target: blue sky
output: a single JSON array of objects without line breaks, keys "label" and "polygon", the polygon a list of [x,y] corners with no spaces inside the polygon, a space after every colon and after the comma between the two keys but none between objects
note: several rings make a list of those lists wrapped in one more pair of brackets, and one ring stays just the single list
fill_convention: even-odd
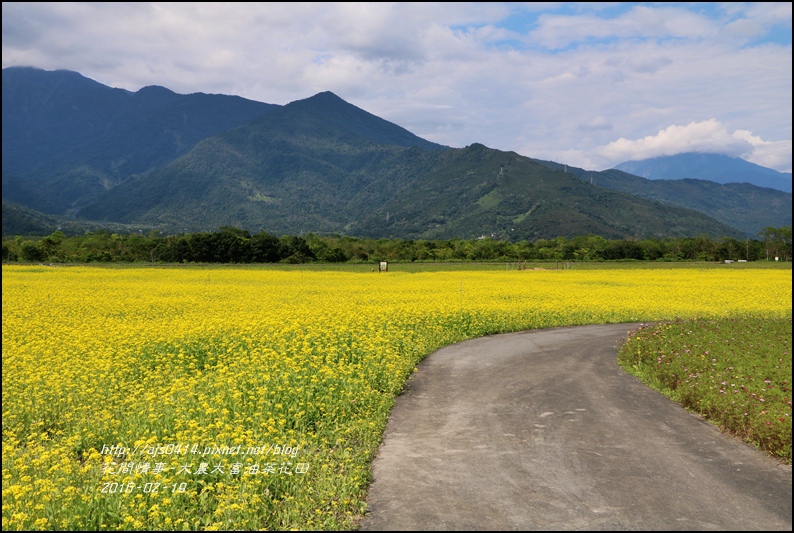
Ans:
[{"label": "blue sky", "polygon": [[3,65],[73,70],[106,85],[135,91],[146,85],[160,85],[182,94],[198,92],[230,94],[269,103],[284,104],[328,90],[353,104],[435,142],[459,148],[474,143],[593,170],[604,170],[624,161],[691,151],[723,153],[789,173],[792,166],[792,3],[673,3],[491,3],[83,3],[3,2]]}]

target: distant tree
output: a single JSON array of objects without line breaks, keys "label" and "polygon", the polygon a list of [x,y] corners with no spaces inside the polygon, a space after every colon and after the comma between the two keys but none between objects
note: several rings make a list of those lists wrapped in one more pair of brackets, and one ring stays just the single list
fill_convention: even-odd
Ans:
[{"label": "distant tree", "polygon": [[607,245],[607,240],[601,236],[591,235],[574,237],[561,246],[562,259],[569,260],[594,260],[603,259],[603,251]]},{"label": "distant tree", "polygon": [[644,258],[643,248],[636,241],[624,240],[615,240],[609,242],[609,243],[604,251],[604,258],[610,260],[630,259],[641,260]]},{"label": "distant tree", "polygon": [[280,252],[280,243],[279,238],[263,231],[252,236],[250,243],[251,255],[251,261],[257,263],[273,263],[277,262],[281,259]]},{"label": "distant tree", "polygon": [[9,245],[5,241],[2,244],[2,261],[17,261],[18,258],[17,253],[10,249]]},{"label": "distant tree", "polygon": [[39,241],[39,245],[43,251],[46,258],[51,261],[63,261],[65,256],[61,249],[61,245],[67,238],[65,234],[60,230],[56,230],[55,232]]},{"label": "distant tree", "polygon": [[746,239],[743,244],[744,250],[744,258],[749,261],[756,261],[764,258],[764,247],[762,242],[756,239]]},{"label": "distant tree", "polygon": [[152,260],[174,263],[188,262],[193,260],[192,256],[192,252],[188,236],[172,236],[160,240],[154,247],[151,252],[151,256]]},{"label": "distant tree", "polygon": [[423,240],[416,240],[414,247],[414,253],[417,260],[432,260],[436,259],[435,252],[436,245],[433,241]]},{"label": "distant tree", "polygon": [[683,253],[680,239],[669,237],[662,240],[661,245],[663,252],[663,259],[670,261],[676,261],[684,259],[684,255]]},{"label": "distant tree", "polygon": [[247,263],[251,261],[250,234],[244,230],[229,226],[222,226],[220,232],[215,235],[215,246],[216,250],[215,255],[218,261],[224,263]]},{"label": "distant tree", "polygon": [[133,233],[126,237],[127,253],[127,259],[131,261],[147,261],[151,260],[151,252],[159,240],[151,239],[137,233]]},{"label": "distant tree", "polygon": [[47,253],[38,243],[31,241],[22,241],[19,252],[19,257],[22,261],[35,262],[44,261],[47,257]]},{"label": "distant tree", "polygon": [[[535,259],[544,260],[556,260],[563,259],[562,253],[562,249],[557,247],[558,240],[539,239],[534,243],[535,255]],[[562,244],[563,248],[564,244]]]},{"label": "distant tree", "polygon": [[189,236],[190,256],[190,261],[195,262],[208,262],[206,263],[220,262],[216,254],[215,235],[208,233],[195,233]]},{"label": "distant tree", "polygon": [[401,261],[415,261],[417,257],[416,258],[415,242],[412,240],[403,240],[398,243],[396,251],[396,260]]},{"label": "distant tree", "polygon": [[644,239],[637,244],[642,248],[643,259],[649,261],[655,261],[663,257],[663,251],[661,245],[657,240],[653,239]]},{"label": "distant tree", "polygon": [[492,260],[503,259],[507,255],[506,250],[506,243],[503,241],[499,241],[488,238],[480,239],[475,242],[468,256],[469,259],[476,260]]},{"label": "distant tree", "polygon": [[297,236],[284,236],[279,239],[279,255],[282,261],[292,263],[302,263],[309,262],[316,259],[314,254],[303,237]]},{"label": "distant tree", "polygon": [[349,259],[345,253],[341,248],[337,247],[331,248],[326,246],[320,253],[316,253],[316,256],[319,261],[330,263],[336,263],[345,262]]},{"label": "distant tree", "polygon": [[524,260],[524,261],[535,258],[534,255],[535,252],[533,244],[525,240],[522,240],[515,244],[514,249],[514,254],[517,260]]},{"label": "distant tree", "polygon": [[743,246],[739,241],[732,237],[725,236],[717,245],[714,251],[714,259],[718,261],[733,260],[737,260],[742,256]]},{"label": "distant tree", "polygon": [[780,228],[779,232],[779,236],[781,240],[783,256],[785,261],[792,261],[792,226],[787,226]]},{"label": "distant tree", "polygon": [[759,234],[762,238],[766,250],[767,260],[777,257],[784,261],[791,261],[792,253],[792,226],[785,226],[780,228],[766,227]]}]

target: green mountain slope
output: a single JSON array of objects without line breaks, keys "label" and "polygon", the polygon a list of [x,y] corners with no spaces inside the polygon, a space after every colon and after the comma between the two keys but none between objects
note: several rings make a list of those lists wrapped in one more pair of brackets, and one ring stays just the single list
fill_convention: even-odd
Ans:
[{"label": "green mountain slope", "polygon": [[699,179],[663,179],[651,180],[613,169],[599,172],[589,171],[573,167],[567,167],[558,163],[538,160],[541,164],[557,170],[565,168],[582,179],[598,186],[679,207],[693,209],[743,232],[746,236],[755,238],[763,228],[788,226],[792,225],[792,194],[771,188],[758,186],[747,183],[731,183],[721,184],[711,181]]},{"label": "green mountain slope", "polygon": [[734,229],[687,209],[672,210],[658,203],[588,185],[573,175],[551,170],[515,153],[500,152],[478,144],[462,149],[444,148],[427,142],[326,92],[288,105],[261,118],[204,141],[162,170],[134,178],[109,191],[99,202],[81,211],[81,217],[158,225],[182,231],[231,225],[282,234],[335,233],[391,238],[471,238],[486,234],[514,240],[597,234],[610,238],[707,234],[717,236],[739,234]]},{"label": "green mountain slope", "polygon": [[717,236],[737,234],[736,230],[699,213],[686,209],[672,209],[659,203],[591,186],[572,174],[551,170],[527,157],[491,149],[478,143],[463,149],[447,151],[433,169],[403,191],[401,195],[389,200],[353,228],[359,234],[370,236],[403,236],[407,238],[440,239],[488,236],[513,240],[596,234],[607,238],[680,236],[704,233]]},{"label": "green mountain slope", "polygon": [[25,207],[5,199],[2,199],[2,230],[4,236],[37,235],[44,235],[52,233],[55,229],[61,225],[61,218],[51,215],[47,215],[38,211]]},{"label": "green mountain slope", "polygon": [[146,87],[134,93],[105,86],[71,71],[47,71],[31,68],[13,67],[2,70],[2,118],[3,128],[2,189],[3,197],[47,213],[67,214],[94,201],[102,193],[133,175],[159,168],[185,153],[199,141],[253,119],[279,107],[232,96],[202,94],[180,95],[162,87]]},{"label": "green mountain slope", "polygon": [[15,203],[3,198],[2,203],[2,231],[4,236],[47,236],[58,230],[68,236],[103,230],[120,233],[147,233],[155,228],[150,226],[135,224],[130,225],[113,222],[100,222],[84,220],[77,220],[57,215],[49,215]]},{"label": "green mountain slope", "polygon": [[[239,225],[254,230],[263,229],[279,233],[300,233],[306,231],[342,232],[357,216],[357,207],[392,193],[423,167],[417,162],[444,148],[417,137],[403,129],[365,112],[329,93],[322,93],[310,99],[294,102],[259,119],[202,142],[189,153],[158,172],[136,177],[116,187],[95,204],[81,211],[80,217],[103,220],[138,221],[185,229],[211,229],[220,225]],[[381,139],[385,144],[373,143],[372,138]]]}]

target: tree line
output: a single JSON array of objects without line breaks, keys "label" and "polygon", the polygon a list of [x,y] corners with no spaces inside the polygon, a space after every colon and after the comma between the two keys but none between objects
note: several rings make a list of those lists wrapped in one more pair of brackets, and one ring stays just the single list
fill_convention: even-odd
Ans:
[{"label": "tree line", "polygon": [[223,226],[217,231],[164,236],[158,232],[121,234],[100,230],[69,237],[59,230],[46,237],[37,238],[11,237],[2,239],[2,258],[4,262],[47,262],[70,263],[105,262],[204,263],[328,263],[363,262],[387,260],[399,262],[422,261],[598,261],[607,260],[678,261],[773,260],[792,261],[792,226],[763,228],[757,239],[740,240],[729,237],[715,239],[704,235],[684,238],[610,239],[594,235],[513,242],[487,238],[438,240],[376,239],[334,235],[322,236],[313,234],[276,236],[263,231],[255,234],[235,227]]}]

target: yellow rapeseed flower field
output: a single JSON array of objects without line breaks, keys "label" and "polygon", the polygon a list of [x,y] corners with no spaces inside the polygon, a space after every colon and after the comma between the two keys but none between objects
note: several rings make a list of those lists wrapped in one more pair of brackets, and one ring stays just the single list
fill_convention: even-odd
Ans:
[{"label": "yellow rapeseed flower field", "polygon": [[760,315],[791,316],[791,271],[756,269],[648,269],[561,271],[477,271],[360,273],[211,268],[128,268],[3,266],[3,529],[352,529],[363,511],[370,466],[395,397],[419,360],[442,345],[485,334],[565,325],[653,321],[693,316]]}]

